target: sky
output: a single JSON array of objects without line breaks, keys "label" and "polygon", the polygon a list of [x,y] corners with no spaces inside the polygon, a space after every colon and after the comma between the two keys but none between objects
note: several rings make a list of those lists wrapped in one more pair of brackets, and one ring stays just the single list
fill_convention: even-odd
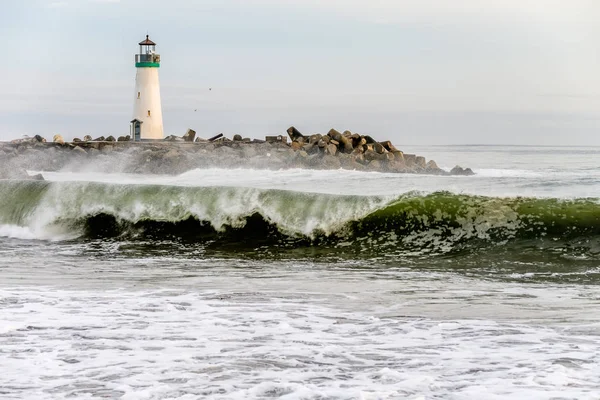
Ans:
[{"label": "sky", "polygon": [[600,145],[600,1],[592,0],[107,0],[2,0],[0,7],[0,41],[3,61],[0,65],[0,141],[38,134],[48,137],[58,133],[66,137],[128,134],[133,108],[135,71],[134,58],[139,43],[148,33],[161,55],[160,79],[165,133],[182,135],[190,127],[206,138],[218,133],[256,138],[283,133],[292,124],[305,133],[325,133],[331,128],[362,133],[400,144],[441,144]]}]

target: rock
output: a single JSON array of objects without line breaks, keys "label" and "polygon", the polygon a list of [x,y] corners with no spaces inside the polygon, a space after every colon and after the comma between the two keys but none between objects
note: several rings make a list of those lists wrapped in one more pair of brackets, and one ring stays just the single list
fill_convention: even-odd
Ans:
[{"label": "rock", "polygon": [[103,136],[101,136],[97,138],[92,141],[98,142],[102,142],[105,141],[105,137]]},{"label": "rock", "polygon": [[36,174],[31,176],[30,175],[29,179],[32,180],[44,181],[45,180],[42,174]]},{"label": "rock", "polygon": [[179,137],[175,135],[170,135],[166,137],[165,136],[164,141],[169,142],[182,142],[185,140],[181,137]]},{"label": "rock", "polygon": [[303,135],[293,126],[292,126],[286,130],[291,140],[294,141],[304,142],[306,141],[304,135]]},{"label": "rock", "polygon": [[370,149],[364,152],[364,159],[367,161],[380,160],[384,160],[386,155],[380,154]]},{"label": "rock", "polygon": [[316,143],[312,143],[308,142],[310,143],[305,143],[302,147],[303,151],[306,151],[307,153],[311,153],[317,149],[318,149],[318,145]]},{"label": "rock", "polygon": [[291,148],[295,151],[302,149],[303,145],[302,143],[295,141],[291,143]]},{"label": "rock", "polygon": [[356,148],[361,145],[367,143],[361,143],[361,136],[358,134],[355,133],[351,135],[350,139],[352,140],[352,144],[353,148]]},{"label": "rock", "polygon": [[474,175],[474,172],[469,168],[464,169],[458,165],[454,167],[450,172],[451,175],[468,176]]},{"label": "rock", "polygon": [[77,146],[76,146],[70,151],[74,153],[74,154],[81,155],[87,155],[87,154],[86,150],[81,147]]},{"label": "rock", "polygon": [[342,141],[341,140],[342,134],[336,130],[331,128],[327,135],[332,139],[337,141],[338,142]]},{"label": "rock", "polygon": [[195,142],[198,143],[202,142],[204,143],[209,141],[207,139],[199,138],[201,137],[196,137]]},{"label": "rock", "polygon": [[323,139],[320,139],[317,144],[318,147],[322,149],[326,147],[328,143]]},{"label": "rock", "polygon": [[426,169],[426,161],[425,157],[420,156],[416,156],[415,162],[416,166],[417,166],[424,169],[425,167]]},{"label": "rock", "polygon": [[415,166],[416,164],[416,155],[412,154],[406,154],[405,152],[404,156],[405,164],[407,168],[411,168]]},{"label": "rock", "polygon": [[300,153],[298,153],[300,157],[305,158],[307,158],[309,154],[306,151],[302,150],[300,151],[298,152]]},{"label": "rock", "polygon": [[361,137],[365,142],[365,144],[372,144],[377,142],[371,137],[366,135],[365,135]]},{"label": "rock", "polygon": [[373,149],[376,153],[380,154],[384,154],[386,151],[383,145],[379,143],[373,143]]},{"label": "rock", "polygon": [[92,137],[90,135],[86,135],[83,137],[83,141],[88,142],[92,141]]},{"label": "rock", "polygon": [[128,136],[119,136],[117,140],[119,142],[125,142],[129,141],[130,137]]},{"label": "rock", "polygon": [[55,134],[53,138],[53,143],[57,143],[63,145],[65,144],[64,140],[62,136],[58,134]]},{"label": "rock", "polygon": [[434,160],[431,160],[427,162],[426,167],[425,165],[426,170],[437,170],[441,169],[439,168]]},{"label": "rock", "polygon": [[73,138],[72,142],[75,143],[77,143],[83,141],[79,138],[75,137],[76,138]]},{"label": "rock", "polygon": [[322,135],[320,134],[314,134],[309,137],[309,139],[308,143],[312,144],[313,145],[317,144],[322,138]]},{"label": "rock", "polygon": [[188,129],[186,133],[182,137],[185,142],[194,142],[196,136],[196,132],[194,130],[190,129]]},{"label": "rock", "polygon": [[345,153],[351,153],[354,148],[354,146],[351,138],[349,136],[352,134],[348,131],[346,131],[347,135],[346,134],[342,134],[338,131],[332,128],[327,135],[337,142],[339,147],[344,150]]},{"label": "rock", "polygon": [[35,135],[33,139],[39,143],[45,143],[46,141],[46,139],[39,135]]},{"label": "rock", "polygon": [[243,139],[241,135],[237,134],[233,136],[233,141],[242,141]]},{"label": "rock", "polygon": [[398,166],[402,166],[400,167],[404,168],[406,167],[406,163],[405,161],[403,152],[399,151],[395,151],[391,154],[394,154],[394,163]]},{"label": "rock", "polygon": [[287,143],[287,137],[280,135],[276,136],[267,136],[265,137],[265,141],[269,143]]},{"label": "rock", "polygon": [[326,151],[328,155],[334,156],[337,154],[338,150],[337,146],[335,144],[331,143],[326,146]]},{"label": "rock", "polygon": [[116,141],[114,137],[111,135],[112,136],[108,136],[105,140],[105,141],[110,142],[114,142]]},{"label": "rock", "polygon": [[388,151],[394,153],[398,151],[398,149],[390,142],[392,141],[383,141],[385,142],[380,142],[383,147]]}]

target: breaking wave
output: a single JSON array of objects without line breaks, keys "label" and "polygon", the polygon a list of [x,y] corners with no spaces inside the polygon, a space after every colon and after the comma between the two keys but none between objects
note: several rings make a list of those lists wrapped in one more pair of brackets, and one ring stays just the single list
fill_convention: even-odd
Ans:
[{"label": "breaking wave", "polygon": [[161,238],[182,238],[188,240],[226,242],[252,246],[259,244],[284,244],[288,246],[319,244],[353,248],[358,251],[374,247],[393,249],[416,249],[440,253],[455,251],[471,246],[492,245],[507,245],[517,240],[541,239],[554,241],[583,240],[598,245],[600,236],[600,202],[596,199],[503,198],[455,194],[448,192],[425,193],[411,192],[396,196],[360,196],[321,194],[268,189],[231,187],[188,187],[157,185],[125,185],[102,183],[80,182],[3,181],[0,185],[0,236],[28,239],[59,240],[96,237]]}]

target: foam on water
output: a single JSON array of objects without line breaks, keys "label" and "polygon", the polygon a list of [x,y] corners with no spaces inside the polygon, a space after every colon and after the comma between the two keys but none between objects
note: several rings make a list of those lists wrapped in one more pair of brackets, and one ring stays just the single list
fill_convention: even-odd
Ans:
[{"label": "foam on water", "polygon": [[[452,319],[452,310],[446,318],[401,316],[402,307],[390,303],[392,297],[380,295],[377,309],[364,295],[339,293],[295,292],[228,290],[189,291],[184,289],[83,291],[45,288],[0,289],[0,342],[4,371],[0,379],[0,391],[5,399],[29,398],[44,399],[98,397],[133,399],[181,399],[204,398],[225,399],[272,398],[297,399],[397,399],[414,398],[474,399],[535,399],[562,398],[597,399],[600,346],[595,335],[600,323],[540,325],[530,321],[500,321],[488,319]],[[522,301],[508,292],[493,296],[514,303],[515,309]],[[470,297],[478,295],[465,287],[455,295]],[[446,297],[447,307],[460,304]],[[564,307],[573,307],[572,300],[565,298]],[[558,295],[569,296],[568,292],[558,290]]]}]

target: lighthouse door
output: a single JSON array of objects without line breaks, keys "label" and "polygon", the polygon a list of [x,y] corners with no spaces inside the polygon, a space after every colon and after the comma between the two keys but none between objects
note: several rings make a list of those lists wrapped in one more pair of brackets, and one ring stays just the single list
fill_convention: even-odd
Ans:
[{"label": "lighthouse door", "polygon": [[139,121],[135,121],[134,124],[134,141],[140,141],[141,137],[141,125]]}]

